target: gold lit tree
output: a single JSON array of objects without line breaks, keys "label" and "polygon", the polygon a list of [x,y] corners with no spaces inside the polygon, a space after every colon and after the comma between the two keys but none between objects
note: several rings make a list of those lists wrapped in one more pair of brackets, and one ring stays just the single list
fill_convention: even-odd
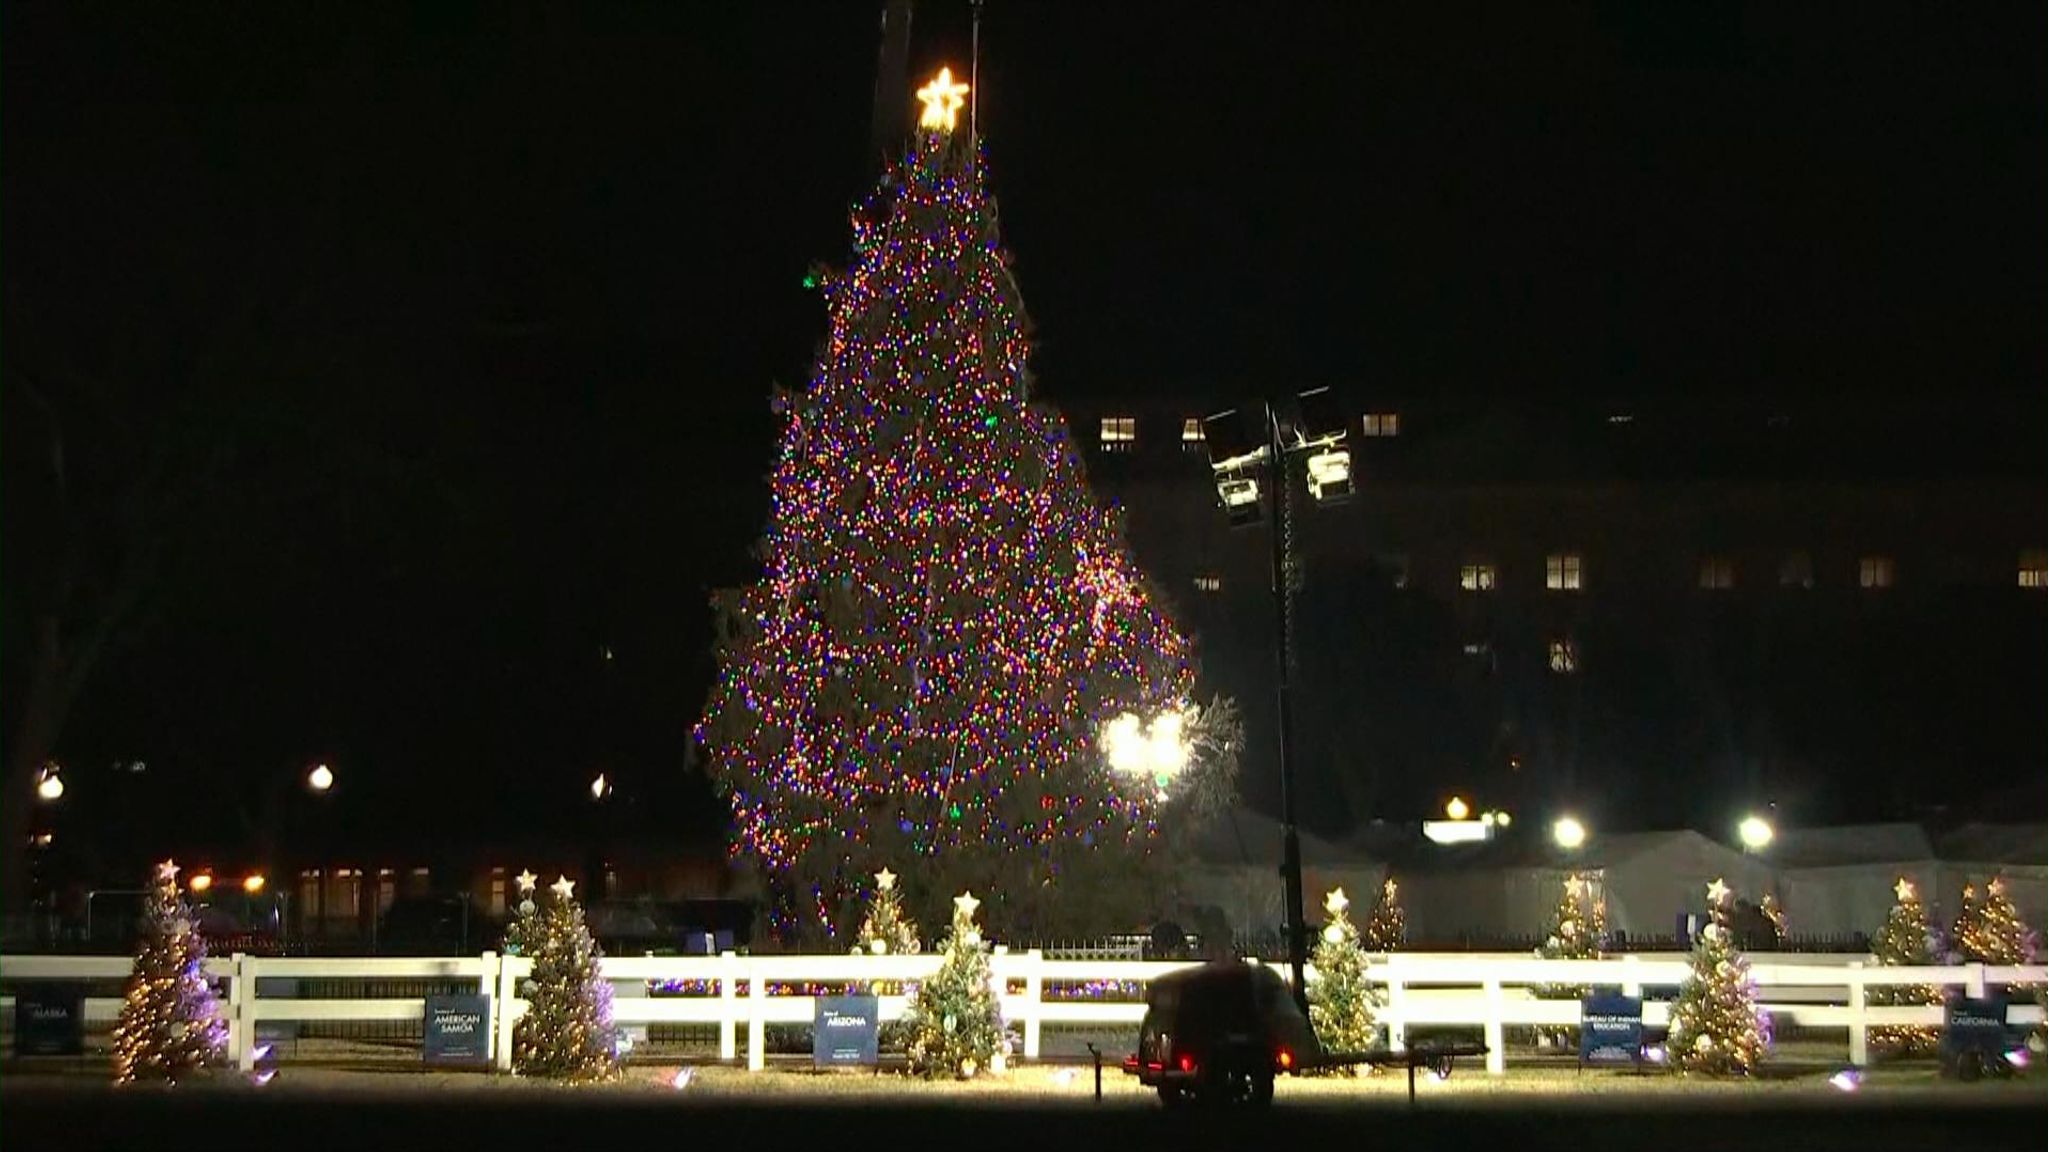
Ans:
[{"label": "gold lit tree", "polygon": [[1405,943],[1405,914],[1398,899],[1398,885],[1391,876],[1385,880],[1378,899],[1373,908],[1363,931],[1363,936],[1366,949],[1373,952],[1386,952],[1398,949]]},{"label": "gold lit tree", "polygon": [[517,1021],[514,1033],[514,1068],[520,1075],[571,1081],[592,1081],[610,1078],[618,1069],[611,986],[599,972],[603,954],[587,927],[581,907],[573,898],[573,882],[562,876],[550,889],[552,895],[527,929],[523,943],[534,966],[525,992],[529,1011]]},{"label": "gold lit tree", "polygon": [[1710,919],[1693,951],[1690,971],[1673,1006],[1667,1046],[1673,1062],[1682,1070],[1717,1075],[1746,1075],[1754,1072],[1771,1048],[1769,1017],[1757,1008],[1755,984],[1746,957],[1737,949],[1731,925],[1732,893],[1719,878],[1708,887]]},{"label": "gold lit tree", "polygon": [[[1911,881],[1901,876],[1894,888],[1896,901],[1872,943],[1872,952],[1879,966],[1904,967],[1937,965],[1937,941],[1926,910]],[[1926,1055],[1936,1051],[1939,1029],[1930,1025],[1882,1025],[1869,1028],[1869,1042],[1875,1051],[1894,1056]],[[1866,990],[1866,1003],[1875,1006],[1937,1005],[1944,1000],[1940,989],[1931,985],[1873,985]]]},{"label": "gold lit tree", "polygon": [[173,1083],[220,1059],[225,1054],[228,1026],[204,970],[206,949],[191,912],[179,893],[176,864],[168,859],[157,866],[142,939],[113,1035],[115,1082],[160,1081]]},{"label": "gold lit tree", "polygon": [[1358,1052],[1371,1047],[1375,1034],[1375,996],[1367,978],[1366,957],[1358,931],[1346,915],[1349,901],[1340,887],[1330,892],[1324,906],[1328,917],[1311,960],[1316,974],[1308,989],[1311,1023],[1322,1047],[1328,1052]]},{"label": "gold lit tree", "polygon": [[951,931],[942,943],[943,960],[938,971],[918,985],[910,1003],[902,1031],[912,1073],[927,1078],[971,1079],[983,1073],[1003,1073],[1010,1045],[992,973],[988,949],[976,924],[975,912],[981,901],[965,892],[955,899]]}]

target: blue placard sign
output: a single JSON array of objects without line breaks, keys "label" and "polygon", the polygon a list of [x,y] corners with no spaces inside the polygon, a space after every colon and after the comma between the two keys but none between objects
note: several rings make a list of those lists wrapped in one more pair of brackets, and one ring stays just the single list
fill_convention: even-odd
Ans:
[{"label": "blue placard sign", "polygon": [[487,1065],[491,1057],[489,997],[480,995],[444,995],[425,998],[422,1057],[426,1063],[454,1065]]},{"label": "blue placard sign", "polygon": [[1943,1056],[1951,1060],[1965,1052],[2002,1057],[2012,1044],[2012,1037],[2007,1024],[2007,1002],[2000,998],[1974,999],[1966,997],[1955,997],[1946,1002],[1941,1042]]},{"label": "blue placard sign", "polygon": [[50,1056],[81,1055],[84,1049],[83,989],[76,984],[32,983],[22,985],[16,995],[15,1048],[18,1056]]},{"label": "blue placard sign", "polygon": [[1643,1047],[1643,1001],[1639,998],[1605,992],[1586,997],[1581,1001],[1580,1060],[1585,1063],[1637,1063],[1641,1059]]},{"label": "blue placard sign", "polygon": [[879,1000],[872,994],[816,998],[814,1016],[814,1065],[820,1067],[843,1066],[874,1066],[878,1062]]}]

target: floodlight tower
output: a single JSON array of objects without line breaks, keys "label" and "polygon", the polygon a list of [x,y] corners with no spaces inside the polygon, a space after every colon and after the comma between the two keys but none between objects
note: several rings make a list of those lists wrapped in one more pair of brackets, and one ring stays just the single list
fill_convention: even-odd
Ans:
[{"label": "floodlight tower", "polygon": [[1291,699],[1293,554],[1291,459],[1304,460],[1307,487],[1316,505],[1340,504],[1354,492],[1345,419],[1328,387],[1309,390],[1278,406],[1269,401],[1208,416],[1202,424],[1218,496],[1232,528],[1253,526],[1266,518],[1267,486],[1272,490],[1271,577],[1275,620],[1278,762],[1281,793],[1286,930],[1293,995],[1306,1018],[1308,1009],[1305,981],[1306,949],[1302,865],[1295,811],[1293,732]]}]

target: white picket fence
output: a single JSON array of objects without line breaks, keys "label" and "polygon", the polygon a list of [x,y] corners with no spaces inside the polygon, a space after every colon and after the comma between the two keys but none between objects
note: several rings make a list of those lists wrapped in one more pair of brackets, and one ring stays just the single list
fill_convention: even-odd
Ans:
[{"label": "white picket fence", "polygon": [[[1410,1029],[1446,1026],[1478,1027],[1484,1035],[1489,1073],[1504,1073],[1506,1027],[1578,1024],[1577,1001],[1536,999],[1533,989],[1545,985],[1603,986],[1639,996],[1645,987],[1676,988],[1690,969],[1684,954],[1634,955],[1598,960],[1545,960],[1522,954],[1394,954],[1372,957],[1367,971],[1383,992],[1379,1017],[1397,1048]],[[614,1019],[619,1024],[687,1023],[717,1026],[721,1060],[737,1061],[740,1028],[745,1027],[747,1068],[764,1068],[768,1024],[811,1024],[815,1000],[772,987],[917,982],[936,972],[940,956],[741,956],[730,952],[706,957],[608,957],[603,974],[615,982],[701,982],[708,994],[614,998]],[[258,995],[258,980],[436,979],[469,982],[490,999],[494,1062],[501,1071],[511,1067],[513,1024],[526,1009],[517,989],[531,967],[528,960],[488,953],[473,958],[274,958],[240,954],[209,960],[207,972],[228,986],[222,1010],[231,1023],[230,1055],[241,1069],[255,1066],[258,1025],[265,1022],[419,1021],[425,1012],[422,998],[320,999]],[[1879,1007],[1867,1004],[1867,989],[1884,985],[1935,985],[1980,997],[1992,986],[2048,983],[2048,966],[1881,967],[1852,956],[1753,955],[1751,959],[1763,1006],[1775,1019],[1805,1029],[1844,1029],[1851,1063],[1866,1063],[1872,1025],[1940,1025],[1944,1011],[1937,1005]],[[998,947],[991,963],[1006,1019],[1022,1028],[1024,1057],[1038,1058],[1043,1025],[1136,1026],[1145,1010],[1140,1002],[1046,997],[1048,983],[1125,982],[1141,985],[1189,964],[1124,960],[1054,960],[1037,951],[1012,954]],[[0,981],[121,979],[131,971],[124,957],[0,956]],[[96,996],[83,1005],[88,1023],[113,1020],[121,1000]],[[2024,1001],[2010,1007],[2010,1024],[2041,1024],[2041,1007]],[[1653,1000],[1643,1006],[1646,1027],[1666,1027],[1670,1004]],[[881,996],[881,1019],[901,1017],[907,997]],[[12,997],[0,997],[0,1012],[12,1013]]]}]

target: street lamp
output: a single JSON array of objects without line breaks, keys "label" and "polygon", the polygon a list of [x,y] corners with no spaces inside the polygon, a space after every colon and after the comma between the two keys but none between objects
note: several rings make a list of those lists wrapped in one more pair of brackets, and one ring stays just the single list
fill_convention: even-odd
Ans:
[{"label": "street lamp", "polygon": [[323,794],[331,790],[335,783],[335,775],[327,764],[320,763],[313,766],[306,775],[306,785],[312,792]]},{"label": "street lamp", "polygon": [[1170,709],[1156,716],[1148,725],[1133,713],[1123,713],[1105,725],[1099,743],[1111,770],[1121,775],[1150,783],[1161,800],[1167,799],[1172,782],[1186,767],[1190,758],[1190,749],[1184,733],[1186,714],[1178,709]]},{"label": "street lamp", "polygon": [[1204,439],[1219,500],[1232,528],[1253,526],[1265,518],[1261,478],[1272,491],[1271,584],[1275,617],[1276,691],[1286,927],[1293,995],[1304,1016],[1308,1015],[1302,866],[1293,781],[1291,686],[1291,604],[1294,574],[1290,455],[1305,456],[1306,485],[1316,505],[1338,504],[1352,495],[1353,481],[1345,417],[1329,387],[1301,392],[1294,403],[1278,406],[1269,401],[1212,415],[1203,420]]},{"label": "street lamp", "polygon": [[1460,821],[1467,819],[1470,814],[1470,808],[1466,801],[1457,796],[1453,796],[1447,801],[1445,809],[1446,817],[1451,820]]},{"label": "street lamp", "polygon": [[612,793],[612,787],[605,773],[599,773],[592,781],[589,788],[593,800],[602,801]]},{"label": "street lamp", "polygon": [[1579,820],[1571,816],[1560,817],[1553,825],[1552,833],[1555,844],[1566,850],[1575,850],[1583,845],[1587,837],[1587,830]]},{"label": "street lamp", "polygon": [[1743,819],[1738,827],[1738,835],[1745,849],[1751,851],[1759,851],[1767,847],[1774,837],[1774,830],[1771,824],[1760,816],[1752,814]]},{"label": "street lamp", "polygon": [[35,787],[37,797],[44,802],[53,802],[61,798],[65,791],[65,784],[61,774],[61,767],[53,761],[46,764],[38,772]]}]

